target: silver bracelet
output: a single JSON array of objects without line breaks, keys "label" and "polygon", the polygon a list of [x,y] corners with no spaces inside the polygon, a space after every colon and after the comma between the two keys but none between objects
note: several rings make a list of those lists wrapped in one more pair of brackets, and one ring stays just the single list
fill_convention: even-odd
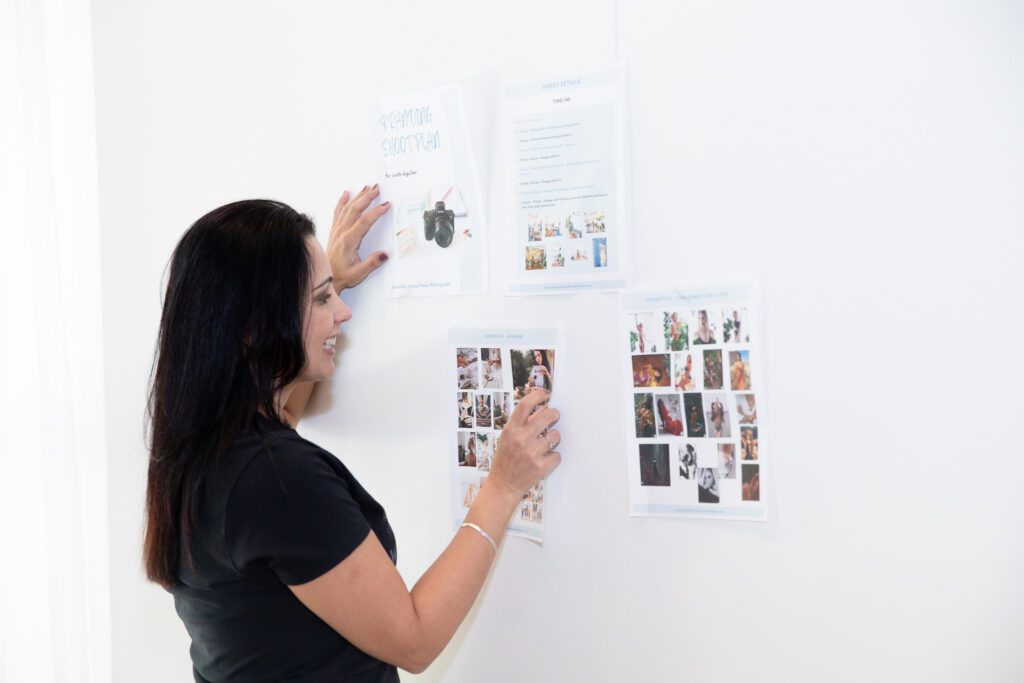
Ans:
[{"label": "silver bracelet", "polygon": [[489,543],[493,550],[496,557],[498,550],[497,545],[493,538],[481,527],[471,522],[465,522],[459,526],[460,528],[465,527],[473,529],[477,532]]}]

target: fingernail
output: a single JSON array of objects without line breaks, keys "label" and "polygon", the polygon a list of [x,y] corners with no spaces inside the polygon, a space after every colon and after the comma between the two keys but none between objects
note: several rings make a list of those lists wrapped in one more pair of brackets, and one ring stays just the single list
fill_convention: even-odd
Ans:
[{"label": "fingernail", "polygon": [[383,263],[388,260],[388,256],[385,254],[381,254],[380,258],[379,259],[380,262]]},{"label": "fingernail", "polygon": [[390,206],[390,202],[388,201],[382,202],[380,206],[384,207],[388,207]]},{"label": "fingernail", "polygon": [[369,186],[364,186],[364,187],[361,192],[364,192],[368,190],[369,188]]},{"label": "fingernail", "polygon": [[372,189],[376,190],[379,186],[379,182],[378,184],[375,184]]}]

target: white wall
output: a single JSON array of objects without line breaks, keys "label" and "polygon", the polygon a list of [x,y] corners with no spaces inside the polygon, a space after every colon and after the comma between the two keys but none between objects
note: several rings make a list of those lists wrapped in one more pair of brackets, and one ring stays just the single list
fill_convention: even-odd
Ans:
[{"label": "white wall", "polygon": [[[481,601],[440,660],[418,679],[429,681],[1019,680],[1024,674],[1024,542],[1019,491],[1024,475],[1018,436],[1021,379],[1020,265],[1024,219],[1024,10],[1011,2],[705,3],[444,3],[405,8],[398,4],[94,0],[103,253],[115,681],[182,681],[189,676],[187,639],[167,595],[141,580],[139,546],[144,480],[143,405],[157,326],[163,268],[180,233],[203,212],[233,199],[271,195],[312,214],[325,229],[336,194],[374,181],[365,114],[373,94],[465,77],[484,189],[499,209],[502,173],[492,167],[494,79],[509,66],[623,58],[629,75],[632,206],[638,285],[755,274],[764,285],[772,467],[770,521],[763,525],[628,518],[617,375],[616,299],[607,295],[522,300],[491,296],[400,302],[384,298],[382,277],[349,294],[354,310],[336,379],[319,397],[302,431],[340,456],[388,509],[399,540],[399,568],[411,585],[450,538],[443,416],[444,379],[437,368],[448,324],[467,322],[565,322],[573,395],[562,397],[565,463],[551,480],[546,547],[510,539]],[[397,396],[408,409],[399,427],[383,405]]]}]

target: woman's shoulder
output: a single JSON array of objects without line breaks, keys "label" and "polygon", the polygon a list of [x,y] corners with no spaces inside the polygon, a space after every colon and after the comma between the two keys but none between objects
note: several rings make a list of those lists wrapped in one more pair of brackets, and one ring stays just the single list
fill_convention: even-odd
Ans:
[{"label": "woman's shoulder", "polygon": [[244,442],[239,444],[241,453],[247,461],[246,474],[274,472],[279,475],[299,476],[311,472],[321,472],[326,468],[337,473],[337,468],[332,466],[339,461],[329,452],[313,442],[306,439],[290,428],[275,423],[270,426],[258,429],[256,434],[249,434]]},{"label": "woman's shoulder", "polygon": [[302,489],[311,481],[324,478],[345,479],[343,466],[332,454],[283,425],[260,418],[254,428],[236,440],[233,446],[219,464],[215,486],[225,498],[261,496],[272,490]]}]

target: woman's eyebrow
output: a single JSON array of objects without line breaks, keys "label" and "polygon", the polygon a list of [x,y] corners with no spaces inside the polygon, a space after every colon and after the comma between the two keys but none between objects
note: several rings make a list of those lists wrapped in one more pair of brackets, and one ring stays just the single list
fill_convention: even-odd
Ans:
[{"label": "woman's eyebrow", "polygon": [[333,277],[329,276],[322,282],[314,287],[313,290],[314,292],[319,289],[325,285],[326,285],[333,282]]}]

